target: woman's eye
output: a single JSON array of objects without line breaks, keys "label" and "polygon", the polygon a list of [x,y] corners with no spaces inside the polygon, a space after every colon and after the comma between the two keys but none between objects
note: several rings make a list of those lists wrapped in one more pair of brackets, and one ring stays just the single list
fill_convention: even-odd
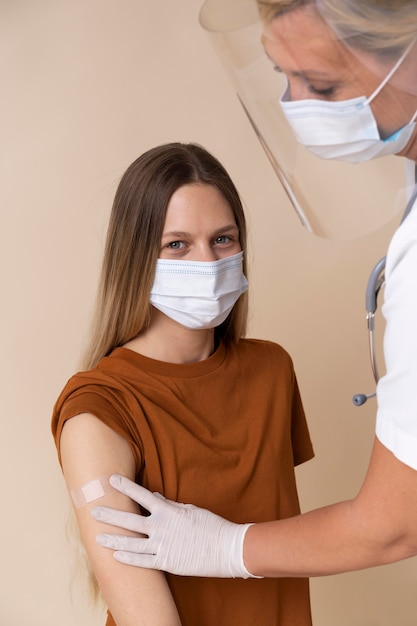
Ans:
[{"label": "woman's eye", "polygon": [[320,89],[316,88],[312,85],[309,85],[308,90],[312,93],[319,96],[325,97],[329,97],[333,95],[334,95],[335,90],[333,86],[324,89]]},{"label": "woman's eye", "polygon": [[181,241],[174,241],[167,244],[167,248],[169,248],[175,250],[181,249],[185,244]]},{"label": "woman's eye", "polygon": [[226,235],[222,236],[218,236],[214,241],[215,244],[218,244],[229,243],[231,239],[227,236]]}]

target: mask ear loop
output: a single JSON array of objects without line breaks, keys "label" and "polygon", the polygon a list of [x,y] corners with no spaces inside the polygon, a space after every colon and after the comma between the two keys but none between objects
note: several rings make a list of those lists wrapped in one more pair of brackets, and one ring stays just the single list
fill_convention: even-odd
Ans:
[{"label": "mask ear loop", "polygon": [[[417,38],[416,36],[412,41],[407,47],[403,53],[377,88],[366,101],[367,104],[370,104],[385,86],[389,81],[403,62],[416,42]],[[417,110],[411,121],[413,122],[417,114]]]}]

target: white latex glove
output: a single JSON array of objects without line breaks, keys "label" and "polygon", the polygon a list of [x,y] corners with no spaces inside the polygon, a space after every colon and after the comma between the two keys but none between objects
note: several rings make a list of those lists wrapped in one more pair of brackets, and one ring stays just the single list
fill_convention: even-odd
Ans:
[{"label": "white latex glove", "polygon": [[116,550],[114,557],[120,562],[136,566],[161,570],[179,575],[230,578],[244,578],[255,577],[246,570],[243,560],[243,543],[245,534],[250,524],[238,524],[232,523],[204,509],[171,501],[158,494],[153,493],[124,477],[118,476],[110,476],[110,483],[114,488],[128,496],[150,512],[151,516],[143,516],[106,507],[94,507],[91,512],[94,519],[146,535],[145,539],[112,534],[101,534],[96,537],[99,545]]}]

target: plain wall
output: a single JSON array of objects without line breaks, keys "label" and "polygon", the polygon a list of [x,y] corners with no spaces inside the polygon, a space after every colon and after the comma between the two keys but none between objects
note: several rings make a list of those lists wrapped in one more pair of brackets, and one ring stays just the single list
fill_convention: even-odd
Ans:
[{"label": "plain wall", "polygon": [[[392,225],[361,241],[337,243],[321,240],[303,231],[238,102],[229,81],[197,19],[202,0],[155,1],[151,0],[4,0],[0,3],[1,125],[1,193],[0,216],[2,438],[1,443],[1,549],[0,626],[98,626],[105,622],[101,614],[92,612],[82,592],[71,586],[71,555],[66,534],[68,502],[50,431],[51,408],[66,379],[75,371],[88,327],[111,200],[121,174],[140,153],[155,145],[174,140],[199,142],[213,152],[227,167],[244,200],[250,229],[251,301],[250,335],[279,341],[293,356],[317,457],[297,470],[301,503],[303,510],[355,495],[365,472],[374,434],[375,400],[358,410],[351,402],[352,393],[374,389],[367,351],[364,291],[370,268],[385,252]],[[383,568],[311,581],[314,622],[319,626],[416,626],[416,565],[415,560]]]}]

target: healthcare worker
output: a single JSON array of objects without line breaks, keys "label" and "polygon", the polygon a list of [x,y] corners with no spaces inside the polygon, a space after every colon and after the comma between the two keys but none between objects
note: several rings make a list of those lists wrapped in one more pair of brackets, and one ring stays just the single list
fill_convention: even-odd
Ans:
[{"label": "healthcare worker", "polygon": [[[112,485],[152,512],[148,518],[98,507],[92,511],[97,519],[148,535],[144,538],[118,537],[110,533],[96,538],[100,544],[115,550],[114,557],[121,562],[186,575],[231,577],[235,576],[298,577],[334,574],[398,561],[417,555],[417,205],[392,237],[387,256],[383,311],[386,321],[384,344],[386,374],[378,384],[376,434],[367,473],[356,497],[288,519],[266,523],[235,525],[202,509],[170,502],[121,477],[111,478]],[[289,82],[282,99],[283,110],[299,141],[322,158],[347,160],[358,163],[394,153],[417,161],[417,0],[283,0],[276,2],[262,2],[258,3],[264,26],[263,44],[267,55]]]}]

